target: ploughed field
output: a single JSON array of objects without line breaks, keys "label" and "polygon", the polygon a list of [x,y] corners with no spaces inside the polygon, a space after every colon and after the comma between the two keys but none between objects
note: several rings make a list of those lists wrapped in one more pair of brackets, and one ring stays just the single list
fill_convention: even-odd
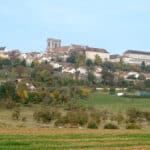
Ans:
[{"label": "ploughed field", "polygon": [[104,130],[99,130],[77,129],[13,129],[15,130],[10,129],[7,130],[3,129],[5,130],[0,130],[0,149],[3,150],[46,150],[79,149],[87,149],[91,150],[95,149],[99,150],[100,149],[108,149],[112,150],[119,149],[131,150],[132,149],[141,150],[141,149],[145,150],[149,150],[150,148],[150,132],[146,130],[137,131],[137,130]]}]

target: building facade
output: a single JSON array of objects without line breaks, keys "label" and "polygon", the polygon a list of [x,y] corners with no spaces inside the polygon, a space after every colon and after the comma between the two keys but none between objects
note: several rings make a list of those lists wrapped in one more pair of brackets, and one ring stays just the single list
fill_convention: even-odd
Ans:
[{"label": "building facade", "polygon": [[139,51],[131,50],[127,50],[123,55],[123,59],[124,63],[135,64],[139,65],[143,62],[145,62],[146,65],[150,65],[150,52]]},{"label": "building facade", "polygon": [[95,56],[97,55],[101,58],[103,62],[105,61],[109,61],[110,57],[109,53],[104,49],[95,48],[87,47],[85,50],[86,59],[91,59],[93,62],[95,60]]}]

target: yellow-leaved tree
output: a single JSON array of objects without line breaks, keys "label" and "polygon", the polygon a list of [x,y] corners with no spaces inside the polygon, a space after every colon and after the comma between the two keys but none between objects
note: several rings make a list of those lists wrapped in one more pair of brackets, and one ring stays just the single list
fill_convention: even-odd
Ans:
[{"label": "yellow-leaved tree", "polygon": [[28,97],[28,90],[26,84],[23,82],[19,82],[17,86],[17,94],[20,98],[23,103]]}]

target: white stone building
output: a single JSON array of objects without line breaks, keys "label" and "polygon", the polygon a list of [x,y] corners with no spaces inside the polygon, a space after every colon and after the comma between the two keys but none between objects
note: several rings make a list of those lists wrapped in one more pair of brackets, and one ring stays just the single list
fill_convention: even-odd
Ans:
[{"label": "white stone building", "polygon": [[150,52],[138,51],[133,50],[130,50],[126,51],[123,55],[123,60],[125,63],[134,64],[138,64],[139,65],[143,62],[145,62],[146,65],[150,65]]},{"label": "white stone building", "polygon": [[93,62],[95,60],[95,56],[98,55],[102,60],[103,61],[109,61],[110,57],[109,53],[104,49],[96,48],[86,47],[85,51],[86,59],[91,59]]}]

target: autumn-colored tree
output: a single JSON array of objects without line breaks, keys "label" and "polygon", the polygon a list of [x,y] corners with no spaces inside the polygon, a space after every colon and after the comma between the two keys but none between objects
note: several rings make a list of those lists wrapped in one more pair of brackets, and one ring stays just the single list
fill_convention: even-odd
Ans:
[{"label": "autumn-colored tree", "polygon": [[102,64],[102,60],[100,56],[96,54],[95,56],[95,60],[94,61],[95,65],[101,65]]},{"label": "autumn-colored tree", "polygon": [[83,98],[84,97],[88,97],[88,96],[90,92],[91,91],[87,88],[83,88],[81,89],[82,93]]},{"label": "autumn-colored tree", "polygon": [[22,101],[23,103],[25,100],[26,98],[27,100],[28,96],[28,92],[26,84],[23,82],[19,82],[17,86],[17,94],[20,98]]}]

